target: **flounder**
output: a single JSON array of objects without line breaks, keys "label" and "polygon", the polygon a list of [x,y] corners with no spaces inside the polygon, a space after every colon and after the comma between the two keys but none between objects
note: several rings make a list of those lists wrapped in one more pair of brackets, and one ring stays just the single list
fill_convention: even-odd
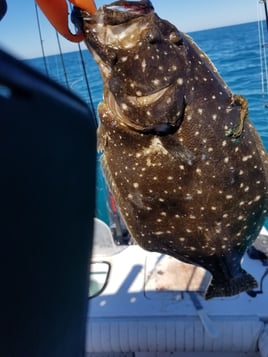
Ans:
[{"label": "flounder", "polygon": [[86,43],[98,64],[103,78],[104,98],[98,108],[100,123],[98,131],[98,146],[102,153],[102,163],[108,182],[132,237],[146,250],[164,253],[188,263],[204,267],[212,274],[212,280],[205,294],[205,298],[234,295],[257,287],[255,279],[241,268],[241,257],[256,238],[264,222],[267,211],[267,154],[260,139],[248,117],[247,101],[243,97],[232,94],[210,60],[189,36],[179,31],[169,22],[158,17],[150,1],[118,1],[102,7],[92,16],[85,12],[75,13],[86,36]]}]

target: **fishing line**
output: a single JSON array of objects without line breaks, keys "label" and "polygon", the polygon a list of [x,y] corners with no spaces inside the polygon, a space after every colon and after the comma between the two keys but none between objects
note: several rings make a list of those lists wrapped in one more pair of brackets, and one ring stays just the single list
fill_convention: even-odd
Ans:
[{"label": "fishing line", "polygon": [[60,57],[63,71],[65,82],[66,85],[69,90],[70,88],[68,80],[66,68],[64,60],[64,56],[62,50],[62,48],[60,42],[59,35],[57,31],[55,31],[56,33],[57,42],[59,50]]},{"label": "fishing line", "polygon": [[82,67],[84,78],[86,85],[88,95],[90,104],[91,110],[94,116],[94,119],[96,127],[98,126],[97,116],[96,113],[94,105],[91,91],[88,79],[85,63],[81,47],[80,43],[78,43],[79,55],[80,53],[80,59]]},{"label": "fishing line", "polygon": [[262,1],[264,5],[265,13],[266,21],[267,31],[268,29],[268,14],[267,5],[267,1],[266,0],[262,0]]},{"label": "fishing line", "polygon": [[35,3],[35,9],[37,21],[39,35],[40,45],[41,43],[42,56],[44,63],[45,71],[48,77],[49,77],[49,73],[47,64],[46,57],[43,44],[44,41],[42,37],[40,22],[39,16],[38,9],[36,2]]},{"label": "fishing line", "polygon": [[[97,128],[98,125],[97,115],[96,113],[93,101],[92,95],[88,78],[88,76],[85,63],[82,49],[80,44],[78,41],[78,50],[82,67],[83,76],[85,81],[87,92],[89,100],[89,105],[92,113],[94,117],[94,121]],[[73,7],[69,1],[69,9],[70,13],[72,13]]]},{"label": "fishing line", "polygon": [[[49,77],[48,65],[47,64],[46,56],[43,43],[44,43],[42,36],[40,21],[37,4],[35,1],[35,8],[37,21],[38,27],[39,36],[42,52],[42,58],[43,58],[46,75]],[[64,61],[64,59],[60,42],[58,33],[56,30],[57,45],[58,43],[59,52],[61,60],[62,67],[66,85],[68,89],[70,89],[68,81],[66,69]]]},{"label": "fishing line", "polygon": [[[94,118],[94,122],[97,128],[98,124],[97,115],[95,109],[89,82],[87,72],[81,46],[78,42],[78,50],[80,58],[84,80],[86,85],[86,89],[89,100],[89,107]],[[65,64],[64,56],[58,31],[56,31],[56,35],[58,50],[60,57],[63,74],[66,88],[70,89],[70,84],[68,78],[67,68]],[[39,37],[40,42],[42,51],[42,57],[44,62],[45,72],[49,78],[49,72],[48,67],[47,60],[43,44],[44,42],[42,34],[39,15],[38,10],[38,6],[35,1],[35,8],[38,27]],[[69,14],[72,12],[73,6],[68,1],[69,7]],[[71,23],[71,21],[68,22]]]},{"label": "fishing line", "polygon": [[260,19],[259,6],[257,1],[257,7],[258,25],[258,32],[259,46],[260,64],[261,69],[260,73],[261,77],[262,95],[263,97],[264,95],[264,81],[263,66],[263,62],[262,47],[261,30],[261,24],[259,20]]},{"label": "fishing line", "polygon": [[266,94],[265,92],[266,96],[268,92],[268,75],[267,58],[266,53],[267,43],[265,41],[264,29],[263,22],[261,22],[261,30],[262,42],[263,56],[264,70],[266,86]]},{"label": "fishing line", "polygon": [[[265,41],[265,34],[264,27],[262,19],[262,14],[260,8],[260,4],[262,4],[266,5],[266,0],[257,0],[257,6],[258,28],[258,38],[259,42],[260,62],[260,75],[261,77],[262,95],[264,99],[268,94],[268,73],[267,58],[267,54],[266,47],[267,49],[267,44]],[[264,103],[264,107],[268,107],[268,103]],[[267,9],[267,7],[264,8]]]}]

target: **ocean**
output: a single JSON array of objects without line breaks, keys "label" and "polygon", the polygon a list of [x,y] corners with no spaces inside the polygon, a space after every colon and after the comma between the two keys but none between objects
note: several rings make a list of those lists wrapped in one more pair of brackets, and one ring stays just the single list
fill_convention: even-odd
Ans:
[{"label": "ocean", "polygon": [[[268,150],[268,105],[268,97],[263,96],[262,89],[260,57],[260,51],[258,33],[258,22],[244,24],[212,29],[189,33],[203,51],[206,52],[233,93],[241,95],[247,98],[249,106],[249,116],[257,129],[262,139],[267,150]],[[65,53],[63,56],[64,68],[62,65],[62,56],[56,55],[46,57],[46,62],[48,73],[50,77],[63,85],[68,87],[85,101],[90,104],[88,92],[80,56],[80,52]],[[102,83],[99,71],[96,64],[87,50],[81,51],[86,68],[87,77],[95,110],[97,112],[97,105],[102,99]],[[97,173],[97,187],[96,216],[109,224],[110,222],[107,206],[107,189],[98,162]],[[46,70],[43,57],[24,61],[45,74]]]}]

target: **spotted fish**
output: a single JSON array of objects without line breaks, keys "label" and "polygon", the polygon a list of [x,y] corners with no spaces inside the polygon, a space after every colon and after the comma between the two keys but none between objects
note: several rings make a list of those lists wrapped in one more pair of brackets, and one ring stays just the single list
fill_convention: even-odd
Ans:
[{"label": "spotted fish", "polygon": [[92,16],[83,11],[77,12],[75,17],[84,31],[87,45],[99,66],[103,78],[104,98],[98,108],[100,123],[98,131],[98,146],[102,153],[102,163],[105,174],[130,233],[144,249],[167,254],[185,262],[204,267],[212,274],[212,279],[204,298],[234,295],[257,287],[255,279],[240,267],[241,257],[256,238],[264,222],[267,211],[267,155],[260,139],[248,117],[247,101],[241,96],[234,95],[220,76],[211,61],[189,36],[177,30],[175,26],[157,16],[150,1],[138,1],[118,1],[102,7]]}]

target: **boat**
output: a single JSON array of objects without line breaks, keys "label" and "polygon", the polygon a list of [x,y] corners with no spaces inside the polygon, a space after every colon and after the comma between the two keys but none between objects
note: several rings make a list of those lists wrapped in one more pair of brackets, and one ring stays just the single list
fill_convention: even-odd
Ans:
[{"label": "boat", "polygon": [[[201,295],[210,280],[210,276],[204,269],[185,264],[163,254],[147,252],[137,245],[119,246],[115,244],[110,228],[103,222],[95,218],[94,243],[90,279],[94,287],[98,286],[100,293],[92,290],[89,305],[86,340],[86,354],[91,355],[106,356],[113,354],[117,356],[203,356],[238,357],[243,356],[266,357],[268,353],[268,311],[267,307],[268,287],[268,271],[267,260],[252,259],[247,253],[244,257],[242,266],[255,277],[259,283],[259,289],[249,295],[245,293],[233,297],[204,300]],[[268,256],[268,231],[263,228],[255,244]]]},{"label": "boat", "polygon": [[[92,253],[89,261],[90,281],[88,307],[86,322],[85,357],[108,356],[165,357],[169,356],[202,357],[214,356],[219,357],[268,357],[268,351],[268,230],[263,227],[258,238],[254,244],[254,249],[246,253],[243,259],[243,267],[259,281],[259,289],[228,298],[216,298],[208,301],[203,299],[202,294],[206,289],[211,277],[204,269],[183,263],[163,254],[147,252],[135,244],[118,244],[118,236],[113,235],[113,224],[109,225],[95,217],[89,225],[94,224]],[[123,230],[119,214],[111,197],[113,223],[116,225],[115,231]],[[80,112],[84,112],[85,106],[63,90],[62,95]],[[49,354],[41,352],[39,356],[76,356],[66,348],[65,353]],[[31,72],[34,89],[37,92],[38,84],[35,74]],[[50,87],[50,83],[46,83],[48,89],[61,91],[60,87]],[[22,350],[21,356],[32,356],[31,352],[25,354]],[[40,296],[41,306],[46,301]],[[16,78],[9,73],[13,83]],[[58,311],[54,311],[55,316],[59,316]],[[45,331],[49,335],[49,325]],[[76,339],[72,334],[68,339]],[[13,324],[16,328],[16,318]],[[14,60],[9,58],[10,64]],[[1,84],[4,76],[2,72]],[[45,296],[49,300],[49,293]],[[45,94],[49,97],[47,90]]]}]

